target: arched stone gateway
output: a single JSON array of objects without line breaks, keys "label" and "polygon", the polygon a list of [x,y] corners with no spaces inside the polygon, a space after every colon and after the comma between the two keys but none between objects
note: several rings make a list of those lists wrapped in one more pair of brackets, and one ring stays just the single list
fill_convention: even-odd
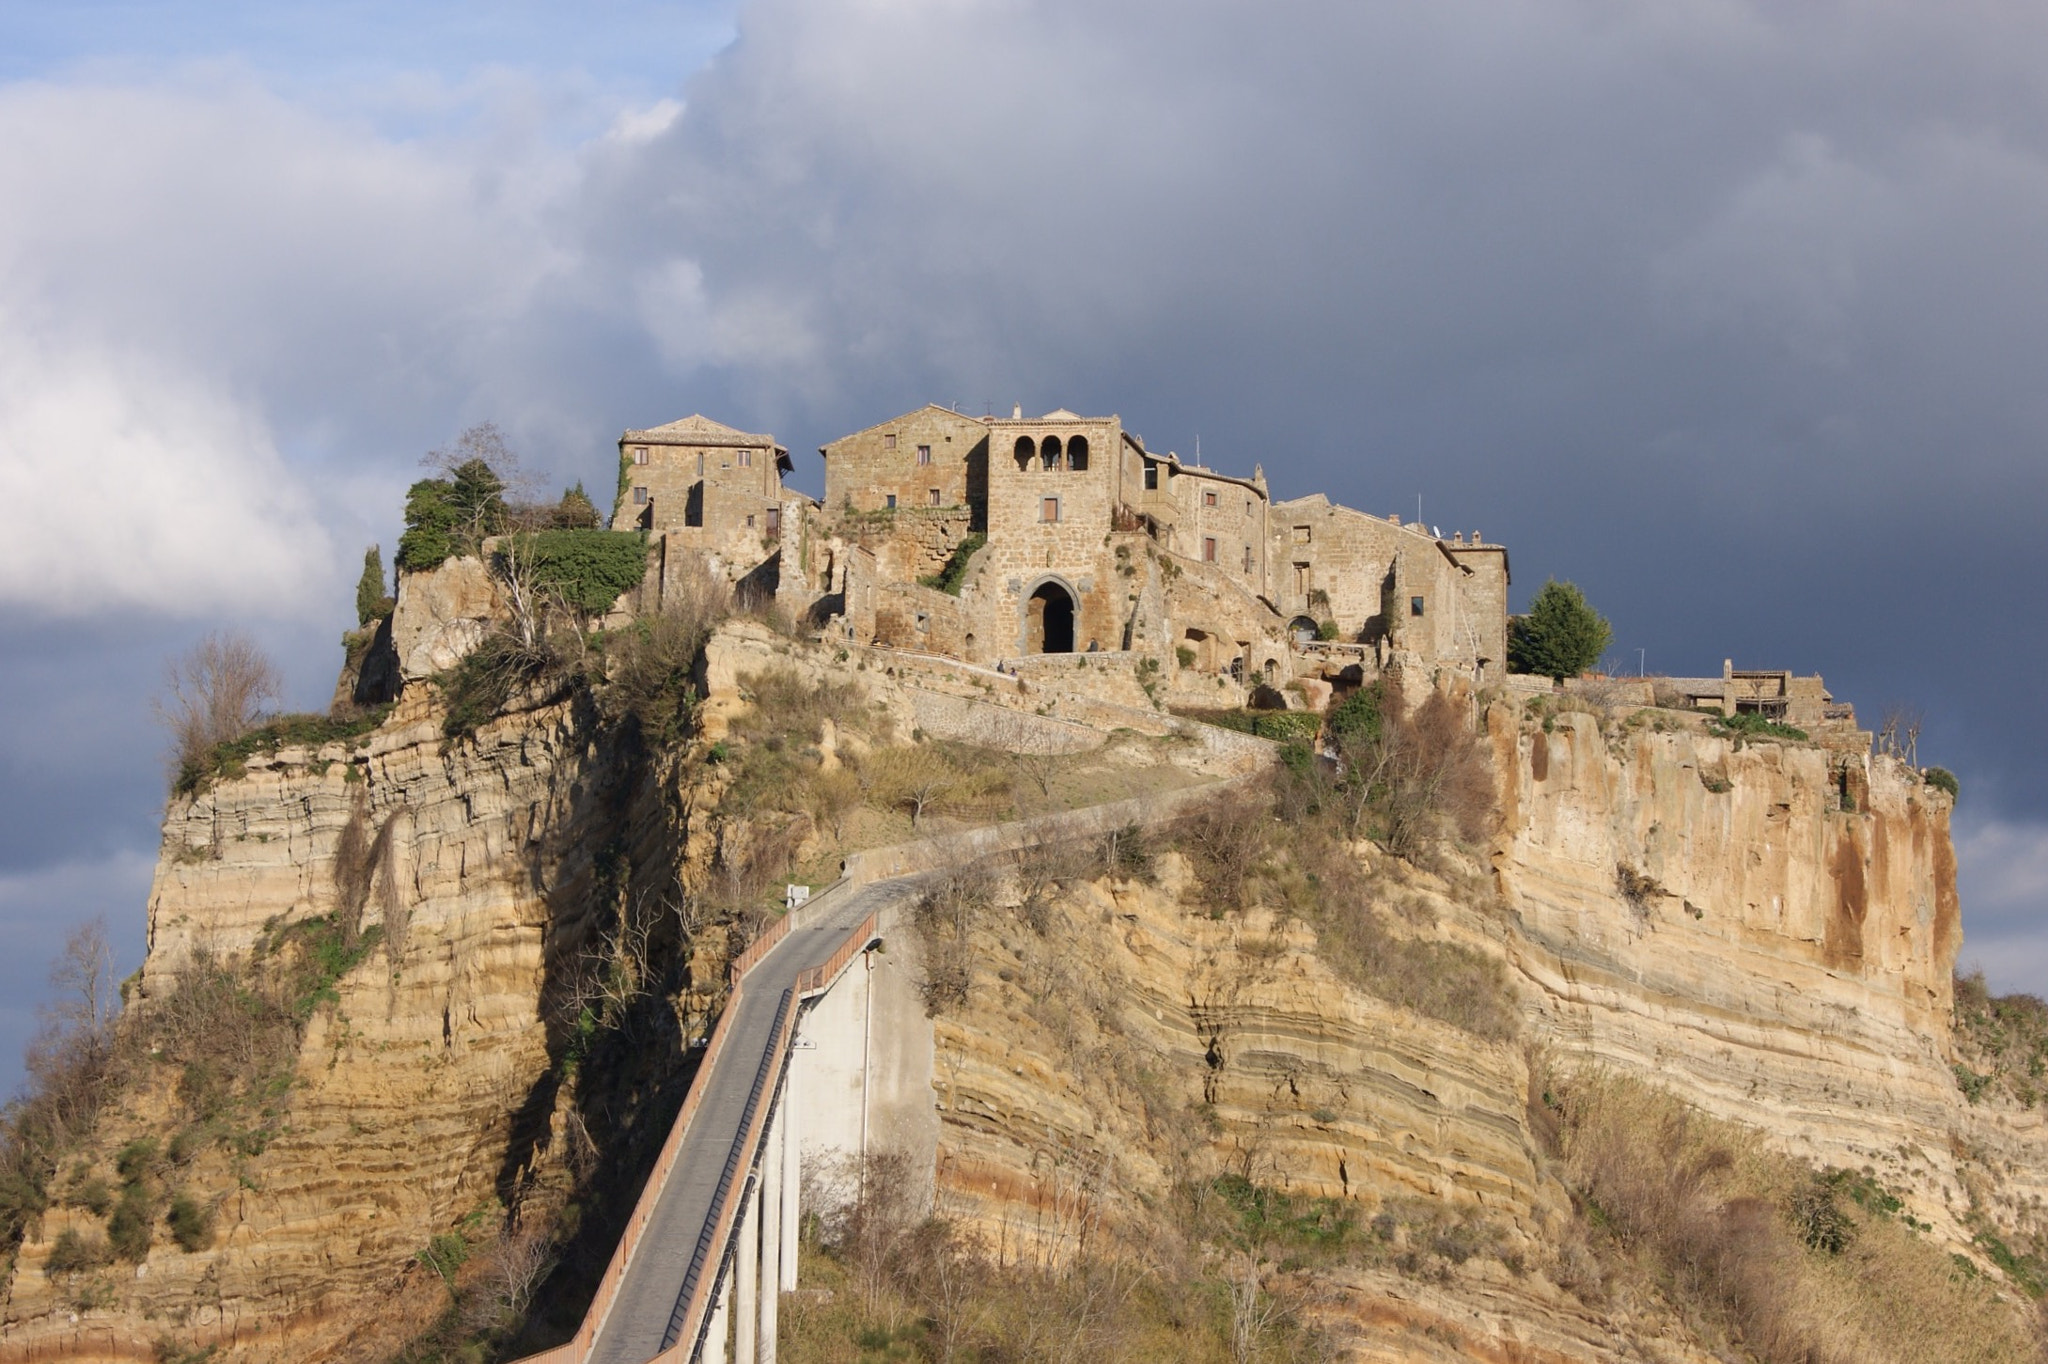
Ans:
[{"label": "arched stone gateway", "polygon": [[1024,637],[1025,652],[1030,654],[1071,653],[1074,648],[1075,602],[1070,592],[1058,582],[1048,581],[1035,590],[1025,604]]}]

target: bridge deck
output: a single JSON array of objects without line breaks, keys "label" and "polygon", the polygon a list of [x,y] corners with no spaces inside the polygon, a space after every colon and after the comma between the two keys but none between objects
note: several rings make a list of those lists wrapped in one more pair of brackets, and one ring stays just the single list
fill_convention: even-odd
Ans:
[{"label": "bridge deck", "polygon": [[857,890],[814,925],[793,931],[750,971],[719,1062],[699,1082],[707,1085],[671,1174],[651,1214],[643,1240],[626,1272],[613,1307],[591,1345],[590,1364],[644,1364],[659,1354],[700,1245],[727,1160],[739,1138],[749,1096],[771,1041],[782,996],[804,970],[825,964],[865,916],[910,891],[902,882],[880,882]]}]

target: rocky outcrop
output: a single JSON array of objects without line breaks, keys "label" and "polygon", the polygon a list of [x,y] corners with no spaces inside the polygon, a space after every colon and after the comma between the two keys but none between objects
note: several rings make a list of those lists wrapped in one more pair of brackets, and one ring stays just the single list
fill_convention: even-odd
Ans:
[{"label": "rocky outcrop", "polygon": [[485,563],[476,557],[456,557],[426,572],[399,572],[397,603],[391,622],[391,638],[401,676],[408,681],[423,679],[453,667],[482,642],[500,605],[499,585]]}]

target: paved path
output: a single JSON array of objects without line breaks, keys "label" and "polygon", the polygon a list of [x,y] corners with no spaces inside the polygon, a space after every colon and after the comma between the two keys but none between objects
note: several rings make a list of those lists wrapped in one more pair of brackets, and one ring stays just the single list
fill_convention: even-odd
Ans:
[{"label": "paved path", "polygon": [[[694,1262],[714,1249],[700,1245],[723,1172],[739,1137],[747,1102],[770,1044],[782,998],[803,970],[824,964],[865,916],[910,891],[904,882],[884,881],[857,890],[814,925],[793,931],[748,973],[738,1010],[668,1181],[659,1198],[610,1314],[592,1344],[590,1364],[645,1364],[660,1352]],[[743,1186],[743,1174],[733,1185],[735,1197]],[[699,1273],[715,1272],[708,1264]]]}]

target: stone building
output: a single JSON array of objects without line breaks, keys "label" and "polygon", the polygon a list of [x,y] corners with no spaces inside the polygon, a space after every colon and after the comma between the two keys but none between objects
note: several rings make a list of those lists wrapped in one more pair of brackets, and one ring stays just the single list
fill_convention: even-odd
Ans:
[{"label": "stone building", "polygon": [[1481,681],[1496,681],[1505,671],[1509,560],[1504,546],[1485,543],[1479,533],[1454,532],[1448,540],[1418,524],[1403,525],[1398,515],[1382,518],[1330,503],[1322,494],[1316,494],[1274,505],[1271,555],[1276,571],[1274,606],[1289,617],[1290,632],[1313,636],[1332,623],[1338,640],[1394,648],[1430,659],[1468,665]]},{"label": "stone building", "polygon": [[664,579],[673,554],[690,553],[705,556],[734,582],[758,575],[779,550],[788,505],[781,479],[793,468],[788,451],[768,435],[742,432],[697,414],[659,427],[624,432],[619,441],[621,495],[612,519],[612,529],[642,529],[661,547]]}]

